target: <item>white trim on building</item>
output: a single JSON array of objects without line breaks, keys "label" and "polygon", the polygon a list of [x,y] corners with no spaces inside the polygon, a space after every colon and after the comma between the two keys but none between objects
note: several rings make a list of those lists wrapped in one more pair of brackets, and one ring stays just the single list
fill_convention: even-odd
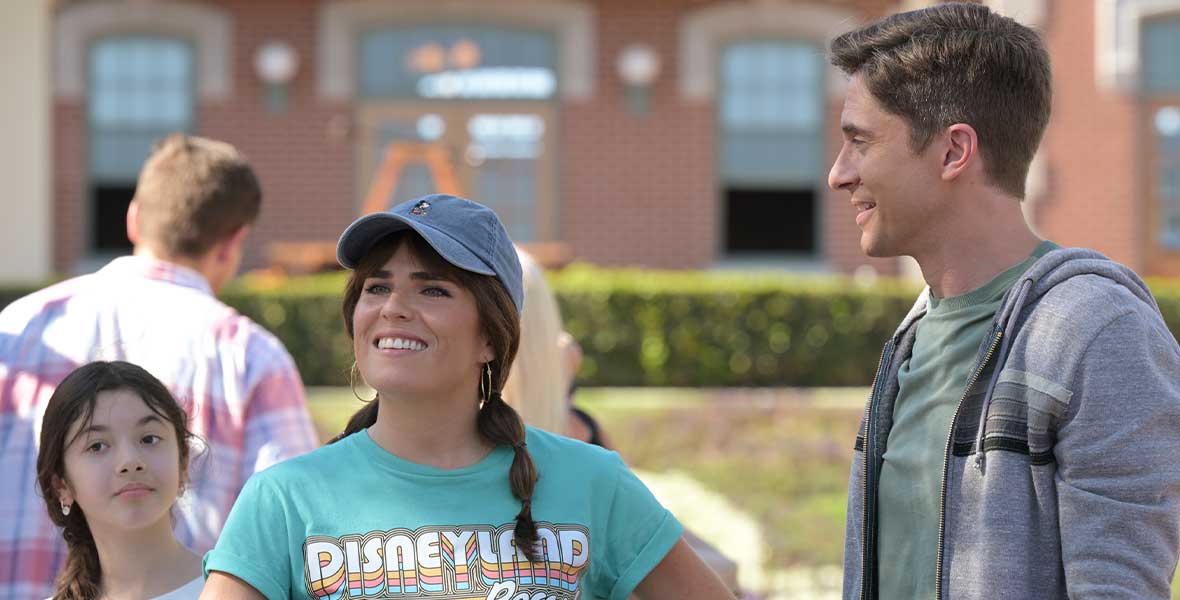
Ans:
[{"label": "white trim on building", "polygon": [[[825,51],[827,43],[836,36],[858,26],[854,13],[837,7],[799,4],[782,5],[741,2],[729,2],[692,11],[683,18],[679,30],[679,83],[681,96],[689,100],[710,101],[715,97],[718,75],[717,62],[721,47],[729,41],[760,36],[772,36],[814,43]],[[842,98],[846,84],[846,78],[831,66],[826,78],[829,98]]]},{"label": "white trim on building", "polygon": [[233,95],[232,32],[233,18],[224,10],[206,5],[170,0],[156,0],[147,5],[131,0],[78,3],[63,9],[54,20],[54,93],[57,98],[78,99],[85,97],[87,50],[96,38],[125,34],[146,34],[174,36],[186,39],[193,43],[196,59],[196,96],[203,100],[225,100]]},{"label": "white trim on building", "polygon": [[1135,94],[1140,88],[1140,77],[1142,62],[1140,36],[1143,21],[1154,17],[1180,13],[1180,0],[1095,0],[1095,41],[1097,82],[1100,89]]},{"label": "white trim on building", "polygon": [[50,163],[51,143],[49,80],[51,13],[48,3],[41,0],[7,0],[0,4],[0,55],[21,58],[0,61],[0,80],[10,84],[0,97],[0,130],[5,133],[4,143],[0,147],[0,180],[4,181],[5,191],[0,197],[0,211],[7,216],[0,225],[0,285],[43,283],[51,272],[50,222],[52,211]]}]

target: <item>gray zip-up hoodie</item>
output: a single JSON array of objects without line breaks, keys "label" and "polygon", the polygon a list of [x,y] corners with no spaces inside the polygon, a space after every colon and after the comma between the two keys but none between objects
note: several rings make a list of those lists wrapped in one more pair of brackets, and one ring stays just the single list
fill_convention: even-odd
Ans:
[{"label": "gray zip-up hoodie", "polygon": [[[1180,347],[1166,327],[1148,287],[1131,270],[1087,249],[1058,249],[1036,261],[1006,295],[980,349],[947,433],[942,482],[941,514],[929,515],[940,522],[936,585],[938,600],[1096,598],[1169,599],[1171,578],[1180,550]],[[850,479],[845,554],[844,599],[877,599],[876,584],[876,548],[876,491],[898,389],[897,371],[911,353],[919,320],[925,315],[928,294],[924,292],[885,347],[856,444]]]}]

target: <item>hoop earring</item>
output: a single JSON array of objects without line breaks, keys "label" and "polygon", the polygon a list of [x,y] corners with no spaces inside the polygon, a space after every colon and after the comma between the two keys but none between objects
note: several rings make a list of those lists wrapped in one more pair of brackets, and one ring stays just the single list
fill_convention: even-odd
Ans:
[{"label": "hoop earring", "polygon": [[359,372],[356,362],[354,361],[350,368],[350,389],[355,398],[364,403],[368,403],[376,400],[376,396],[373,398],[368,400],[361,398],[357,392],[355,385]]},{"label": "hoop earring", "polygon": [[480,387],[480,393],[481,405],[490,401],[492,389],[492,376],[489,362],[485,363],[485,369],[481,372]]}]

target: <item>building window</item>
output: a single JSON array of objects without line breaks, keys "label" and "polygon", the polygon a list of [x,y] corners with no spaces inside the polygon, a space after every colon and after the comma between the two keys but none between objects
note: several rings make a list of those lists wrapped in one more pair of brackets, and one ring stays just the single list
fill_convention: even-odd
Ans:
[{"label": "building window", "polygon": [[88,90],[89,146],[90,252],[97,255],[123,253],[131,248],[125,229],[126,212],[133,195],[138,174],[154,143],[172,132],[192,130],[194,95],[193,53],[190,45],[181,40],[136,36],[102,39],[91,46],[88,56],[89,85]]},{"label": "building window", "polygon": [[424,26],[377,30],[362,35],[360,48],[361,76],[361,96],[464,100],[506,99],[550,99],[557,91],[556,66],[557,47],[554,37],[549,33],[476,26]]},{"label": "building window", "polygon": [[1152,122],[1150,130],[1153,134],[1150,173],[1152,193],[1154,200],[1153,213],[1159,216],[1153,219],[1162,245],[1171,250],[1180,249],[1180,63],[1174,59],[1180,55],[1180,14],[1144,21],[1142,31],[1143,85],[1148,95],[1148,106]]},{"label": "building window", "polygon": [[1150,92],[1163,92],[1180,93],[1180,63],[1174,59],[1180,55],[1180,14],[1167,17],[1149,20],[1144,23],[1142,36],[1143,50],[1143,79],[1146,89]]},{"label": "building window", "polygon": [[753,39],[725,46],[720,60],[719,119],[720,129],[719,172],[724,220],[723,253],[732,256],[755,254],[789,254],[811,256],[818,254],[820,176],[825,170],[822,163],[823,55],[818,47],[804,43]]},{"label": "building window", "polygon": [[556,175],[556,102],[558,90],[557,42],[551,33],[491,26],[437,25],[378,29],[359,35],[359,87],[363,100],[360,112],[360,186],[364,193],[363,210],[377,210],[431,190],[469,195],[495,209],[516,242],[552,241],[557,238],[554,203]]},{"label": "building window", "polygon": [[1156,195],[1160,213],[1160,231],[1162,243],[1168,248],[1180,249],[1180,106],[1164,106],[1154,113],[1156,144],[1156,175],[1155,180]]}]

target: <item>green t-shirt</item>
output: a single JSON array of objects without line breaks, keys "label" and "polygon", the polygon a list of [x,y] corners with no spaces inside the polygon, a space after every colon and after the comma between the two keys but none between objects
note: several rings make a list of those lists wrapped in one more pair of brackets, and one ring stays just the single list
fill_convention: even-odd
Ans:
[{"label": "green t-shirt", "polygon": [[1007,291],[1037,259],[1059,246],[1044,240],[1028,259],[998,275],[980,288],[959,296],[943,299],[930,296],[928,312],[919,322],[912,354],[899,370],[899,392],[893,409],[893,424],[888,437],[878,488],[878,565],[879,597],[887,599],[922,599],[934,597],[940,496],[945,447],[955,409],[968,383],[979,346]]},{"label": "green t-shirt", "polygon": [[270,600],[293,598],[335,600],[343,598],[502,599],[522,597],[570,600],[574,598],[624,600],[680,538],[683,528],[613,452],[529,428],[526,442],[540,474],[531,504],[542,547],[540,560],[530,564],[513,544],[514,522],[521,503],[512,496],[507,476],[514,453],[502,445],[474,466],[448,471],[405,461],[379,447],[365,431],[252,476],[234,506],[215,548],[205,556],[204,571],[223,571],[244,580]]}]

